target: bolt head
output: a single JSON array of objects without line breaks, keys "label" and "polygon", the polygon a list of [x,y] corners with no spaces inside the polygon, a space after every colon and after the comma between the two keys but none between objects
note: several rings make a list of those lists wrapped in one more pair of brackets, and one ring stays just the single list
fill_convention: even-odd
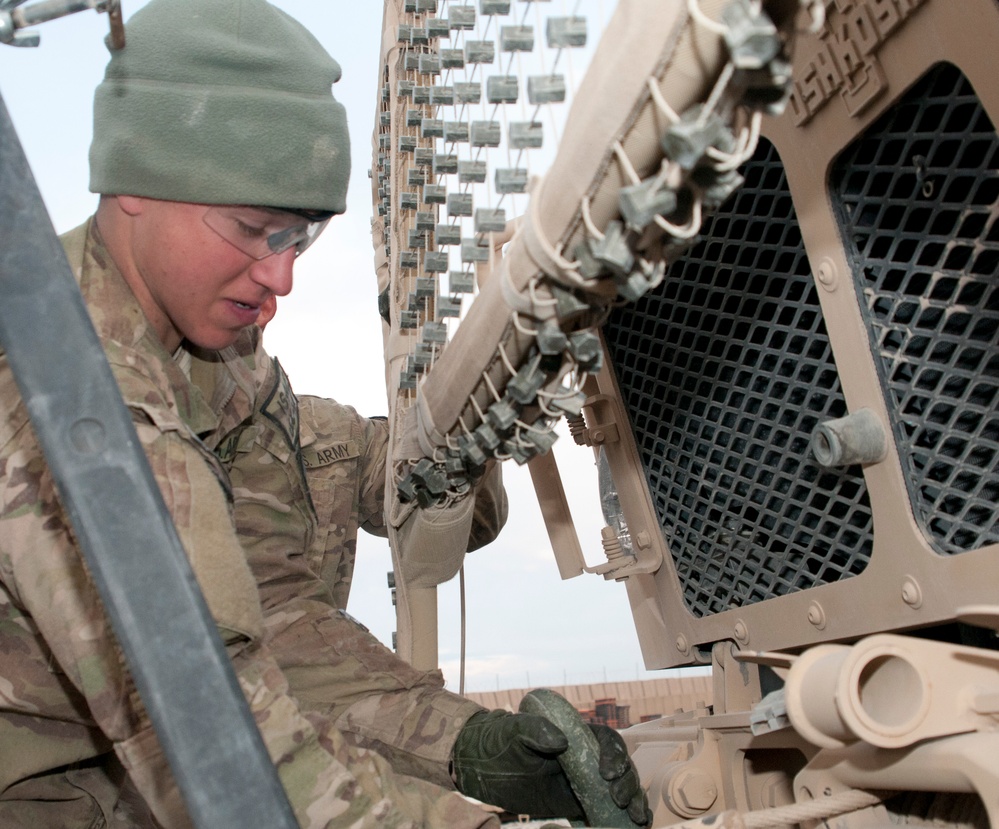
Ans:
[{"label": "bolt head", "polygon": [[915,609],[921,607],[923,599],[920,585],[913,577],[907,577],[903,583],[901,594],[904,602],[911,607]]},{"label": "bolt head", "polygon": [[712,776],[703,770],[695,768],[689,768],[680,771],[671,779],[669,787],[669,795],[671,803],[677,812],[689,818],[701,814],[711,808],[717,799],[718,789]]},{"label": "bolt head", "polygon": [[738,641],[744,645],[749,643],[749,632],[748,628],[744,622],[740,620],[736,624],[734,630],[735,636]]},{"label": "bolt head", "polygon": [[813,602],[809,607],[807,613],[807,618],[810,624],[821,630],[825,628],[826,624],[826,617],[823,608],[817,602]]},{"label": "bolt head", "polygon": [[838,281],[837,276],[837,271],[835,265],[831,260],[827,258],[822,261],[817,268],[816,275],[817,280],[822,287],[830,291],[835,290]]}]

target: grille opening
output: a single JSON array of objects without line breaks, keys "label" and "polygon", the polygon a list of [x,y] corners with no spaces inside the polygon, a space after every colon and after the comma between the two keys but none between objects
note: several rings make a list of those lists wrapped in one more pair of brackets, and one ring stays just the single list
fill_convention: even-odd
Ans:
[{"label": "grille opening", "polygon": [[638,446],[652,499],[691,613],[700,617],[860,574],[870,559],[872,520],[866,485],[858,467],[830,472],[816,465],[808,446],[817,423],[846,414],[846,407],[782,164],[772,144],[763,139],[753,159],[740,170],[747,183],[705,225],[702,240],[671,266],[662,286],[636,304],[614,311],[603,331]]},{"label": "grille opening", "polygon": [[914,512],[928,540],[939,553],[953,555],[999,542],[999,415],[999,220],[999,136],[966,77],[952,64],[938,64],[842,153],[832,168],[831,190],[889,405],[893,408],[892,425],[902,460]]}]

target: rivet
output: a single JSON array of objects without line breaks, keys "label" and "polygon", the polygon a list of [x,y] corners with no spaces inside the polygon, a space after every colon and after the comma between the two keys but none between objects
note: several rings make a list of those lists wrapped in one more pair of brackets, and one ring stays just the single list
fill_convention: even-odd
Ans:
[{"label": "rivet", "polygon": [[838,283],[838,276],[836,267],[831,259],[825,258],[819,265],[815,276],[822,287],[829,291],[834,291]]},{"label": "rivet", "polygon": [[901,596],[904,602],[912,608],[917,609],[922,605],[923,600],[921,588],[916,580],[911,577],[906,577],[903,583]]},{"label": "rivet", "polygon": [[676,641],[676,647],[679,652],[686,654],[689,652],[689,646],[685,636],[681,634],[677,636]]},{"label": "rivet", "polygon": [[104,450],[107,443],[107,436],[103,423],[97,419],[84,417],[71,424],[69,431],[70,444],[81,454],[86,455],[94,455]]},{"label": "rivet", "polygon": [[810,624],[821,631],[826,628],[826,616],[824,610],[820,604],[816,602],[812,602],[809,607],[807,613],[807,618]]},{"label": "rivet", "polygon": [[745,623],[740,619],[736,624],[734,629],[735,637],[741,644],[746,645],[749,643],[749,638],[750,638],[748,629]]}]

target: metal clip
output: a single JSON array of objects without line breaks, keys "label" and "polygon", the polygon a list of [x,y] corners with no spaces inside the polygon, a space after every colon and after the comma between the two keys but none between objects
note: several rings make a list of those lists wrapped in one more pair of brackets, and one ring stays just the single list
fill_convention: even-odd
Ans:
[{"label": "metal clip", "polygon": [[40,35],[33,31],[22,31],[28,27],[89,9],[108,14],[110,23],[110,42],[113,49],[122,49],[126,43],[119,0],[44,0],[24,9],[18,8],[24,4],[25,0],[3,0],[0,4],[0,43],[21,47],[37,47],[40,42]]}]

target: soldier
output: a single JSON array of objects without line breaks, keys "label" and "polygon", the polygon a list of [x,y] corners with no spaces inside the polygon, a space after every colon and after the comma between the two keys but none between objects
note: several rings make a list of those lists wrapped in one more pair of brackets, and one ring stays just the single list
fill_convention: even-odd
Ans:
[{"label": "soldier", "polygon": [[[301,826],[492,827],[496,819],[454,792],[454,788],[515,812],[579,818],[582,813],[555,758],[567,744],[558,729],[536,716],[489,711],[443,690],[440,674],[416,672],[337,608],[331,585],[320,578],[329,547],[316,538],[338,526],[350,536],[354,501],[341,518],[316,514],[303,462],[322,440],[353,444],[341,457],[362,465],[321,504],[342,507],[351,485],[380,464],[378,427],[329,401],[297,401],[279,364],[264,353],[256,323],[276,297],[290,292],[294,260],[344,206],[349,164],[346,118],[330,92],[340,68],[301,25],[263,0],[153,0],[129,22],[127,48],[113,55],[95,98],[95,132],[91,152],[91,189],[102,195],[96,215],[62,241],[156,479]],[[188,826],[176,786],[83,563],[5,358],[0,354],[0,803],[0,826]],[[638,823],[648,822],[648,809],[620,737],[601,731],[601,770]],[[482,538],[502,524],[503,502],[493,482],[478,497]],[[329,427],[335,420],[353,436],[343,441]]]}]

